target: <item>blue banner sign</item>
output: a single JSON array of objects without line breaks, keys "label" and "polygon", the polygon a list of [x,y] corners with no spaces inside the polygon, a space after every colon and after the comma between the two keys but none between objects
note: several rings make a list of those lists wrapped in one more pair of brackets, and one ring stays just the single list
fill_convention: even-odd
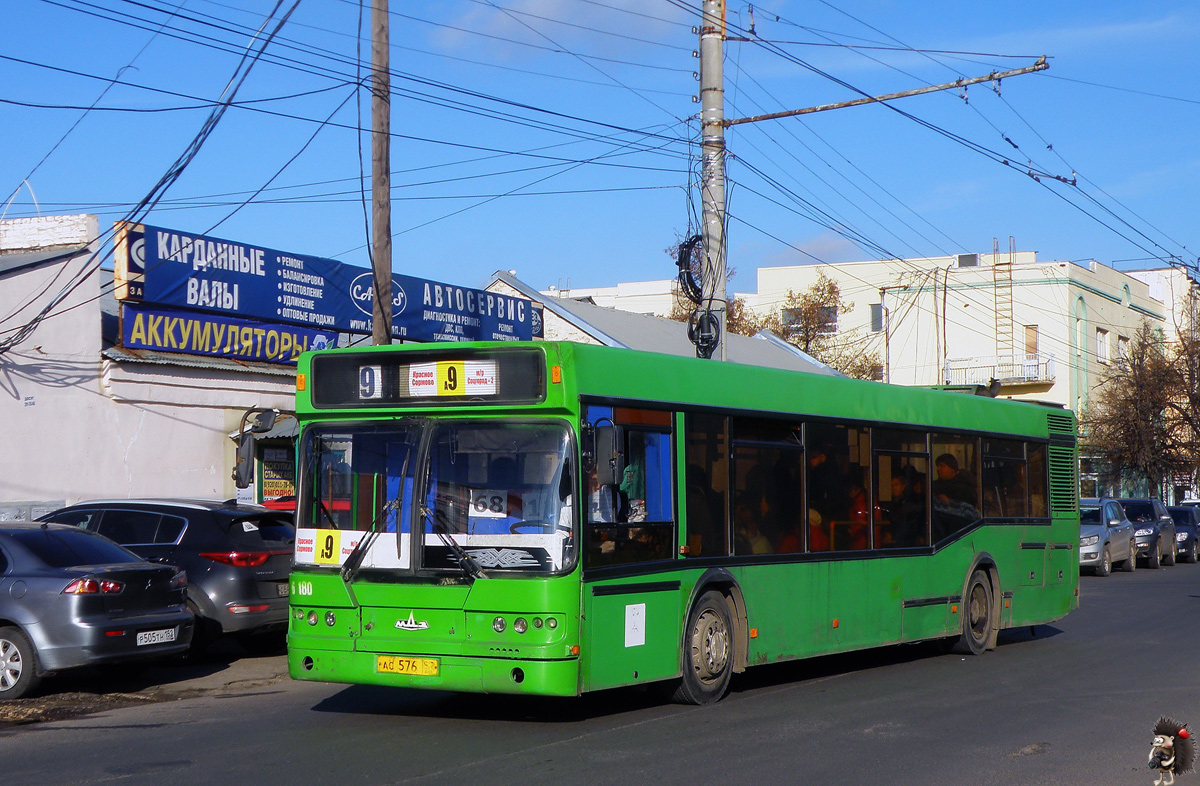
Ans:
[{"label": "blue banner sign", "polygon": [[[125,223],[117,225],[115,260],[116,296],[120,300],[217,313],[229,316],[353,333],[372,333],[373,274],[369,270],[322,258],[284,252],[151,226]],[[397,274],[392,275],[392,337],[415,341],[524,340],[541,337],[541,314],[529,300]]]},{"label": "blue banner sign", "polygon": [[302,351],[322,349],[336,346],[337,338],[335,331],[270,324],[198,312],[179,311],[139,305],[128,301],[123,305],[122,324],[122,345],[129,349],[143,349],[232,358],[239,360],[294,364]]}]

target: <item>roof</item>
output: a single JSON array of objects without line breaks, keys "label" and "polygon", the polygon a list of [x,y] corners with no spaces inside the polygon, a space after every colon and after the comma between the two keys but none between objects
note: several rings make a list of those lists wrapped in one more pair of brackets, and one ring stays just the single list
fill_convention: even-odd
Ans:
[{"label": "roof", "polygon": [[48,247],[32,251],[11,252],[0,254],[0,276],[19,270],[52,262],[73,256],[87,249],[89,245],[81,243]]},{"label": "roof", "polygon": [[[686,324],[665,318],[599,306],[581,300],[548,298],[505,271],[496,271],[490,283],[501,282],[529,299],[543,304],[545,309],[587,334],[603,345],[695,358],[695,347],[688,338]],[[727,360],[733,363],[840,376],[838,372],[770,333],[765,331],[754,337],[727,334],[724,338]]]},{"label": "roof", "polygon": [[198,369],[249,372],[282,377],[295,377],[296,366],[253,361],[241,361],[232,359],[190,354],[163,352],[152,350],[129,349],[124,347],[112,346],[102,350],[102,356],[115,361],[189,367]]}]

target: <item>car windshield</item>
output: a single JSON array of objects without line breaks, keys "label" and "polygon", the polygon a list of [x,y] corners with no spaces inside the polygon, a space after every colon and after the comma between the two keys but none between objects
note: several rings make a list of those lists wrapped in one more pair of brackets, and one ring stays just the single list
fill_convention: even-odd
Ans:
[{"label": "car windshield", "polygon": [[1130,501],[1122,503],[1123,507],[1128,518],[1133,521],[1144,522],[1151,522],[1157,519],[1153,506],[1150,502],[1138,501]]},{"label": "car windshield", "polygon": [[569,431],[563,424],[444,422],[436,426],[431,444],[425,488],[422,494],[424,567],[432,569],[458,569],[463,551],[482,570],[545,572],[561,570],[572,562],[574,551],[572,496],[574,481],[571,469]]},{"label": "car windshield", "polygon": [[1193,522],[1191,508],[1170,507],[1168,510],[1174,522],[1178,525],[1191,525]]},{"label": "car windshield", "polygon": [[54,528],[10,531],[10,537],[28,550],[49,567],[60,568],[93,565],[105,565],[142,561],[138,556],[108,540],[80,530],[70,530]]},{"label": "car windshield", "polygon": [[1100,523],[1101,520],[1099,507],[1081,507],[1080,512],[1080,518],[1081,524],[1093,524]]}]

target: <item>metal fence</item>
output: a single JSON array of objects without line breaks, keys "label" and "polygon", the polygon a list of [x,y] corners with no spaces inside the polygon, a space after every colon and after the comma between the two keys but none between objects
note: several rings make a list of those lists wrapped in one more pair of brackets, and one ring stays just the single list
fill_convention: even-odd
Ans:
[{"label": "metal fence", "polygon": [[958,385],[987,384],[993,379],[1006,383],[1028,383],[1051,382],[1055,381],[1055,367],[1053,354],[1029,353],[1018,353],[1011,355],[985,356],[965,358],[950,358],[945,361],[944,376],[945,384]]}]

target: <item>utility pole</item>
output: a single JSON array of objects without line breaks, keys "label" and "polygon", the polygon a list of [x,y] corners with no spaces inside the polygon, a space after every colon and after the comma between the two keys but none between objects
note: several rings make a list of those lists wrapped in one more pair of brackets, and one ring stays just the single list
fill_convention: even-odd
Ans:
[{"label": "utility pole", "polygon": [[377,345],[390,344],[392,335],[392,272],[390,178],[390,100],[389,25],[388,0],[372,0],[371,26],[372,30],[372,147],[372,269],[373,273],[372,324],[372,344]]},{"label": "utility pole", "polygon": [[[959,79],[953,82],[848,101],[737,119],[726,120],[724,116],[723,67],[723,44],[726,37],[726,0],[701,0],[702,19],[699,29],[701,150],[702,166],[701,186],[702,208],[703,268],[702,277],[703,300],[699,307],[700,316],[710,312],[718,325],[716,355],[719,360],[726,360],[727,264],[725,162],[726,156],[724,129],[739,124],[790,117],[873,103],[882,103],[897,99],[987,82],[998,84],[1002,79],[1044,70],[1050,67],[1043,56],[1032,66],[1000,72],[994,71],[985,76]],[[749,36],[755,35],[752,21]],[[702,327],[707,320],[701,318],[698,323]],[[738,37],[744,41],[754,39]]]},{"label": "utility pole", "polygon": [[725,346],[727,295],[726,251],[725,159],[723,81],[723,44],[725,36],[725,0],[703,0],[699,50],[700,64],[702,191],[703,285],[705,300],[703,308],[714,313],[717,320],[717,359],[726,360]]}]

